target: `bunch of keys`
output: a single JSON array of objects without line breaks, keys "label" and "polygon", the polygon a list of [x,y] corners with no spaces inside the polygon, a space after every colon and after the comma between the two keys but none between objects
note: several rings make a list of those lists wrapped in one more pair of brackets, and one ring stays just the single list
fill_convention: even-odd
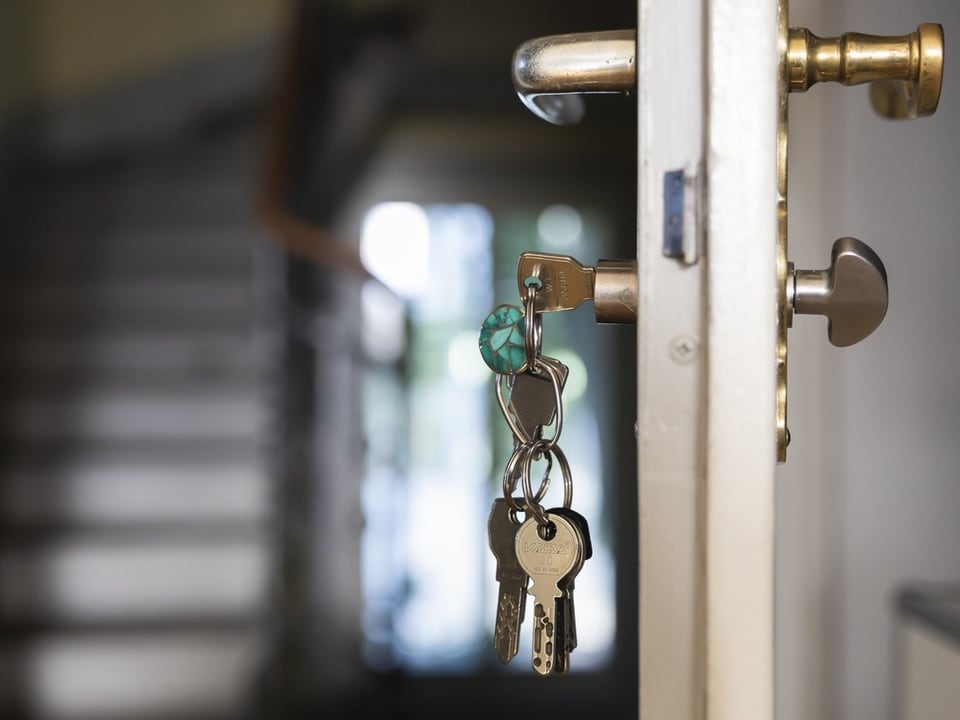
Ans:
[{"label": "bunch of keys", "polygon": [[[542,325],[537,306],[537,293],[543,286],[536,276],[525,280],[525,308],[501,305],[488,316],[481,329],[480,348],[485,361],[497,374],[496,390],[498,403],[514,437],[514,450],[503,474],[503,496],[494,500],[488,523],[489,545],[497,561],[498,600],[494,631],[494,647],[502,663],[508,663],[519,651],[520,628],[523,621],[528,593],[534,597],[532,659],[533,670],[543,676],[567,672],[570,654],[577,644],[573,595],[575,578],[592,552],[587,519],[572,509],[572,477],[567,459],[558,444],[563,422],[562,393],[569,369],[556,359],[541,355]],[[554,459],[561,468],[564,487],[563,506],[545,510],[541,503],[547,492]],[[547,462],[536,492],[531,479],[533,462]],[[523,497],[513,496],[519,481]],[[552,426],[552,435],[544,437],[544,429]]]}]

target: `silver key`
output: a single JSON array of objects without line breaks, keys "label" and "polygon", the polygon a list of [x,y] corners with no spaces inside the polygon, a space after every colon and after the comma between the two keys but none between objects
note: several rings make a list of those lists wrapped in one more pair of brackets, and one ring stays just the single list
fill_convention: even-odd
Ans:
[{"label": "silver key", "polygon": [[489,545],[497,561],[496,578],[499,584],[497,613],[494,629],[494,647],[501,662],[507,664],[519,651],[519,634],[525,610],[527,592],[528,576],[519,563],[516,554],[516,535],[520,525],[514,518],[507,500],[498,497],[494,502],[488,521],[488,531]]},{"label": "silver key", "polygon": [[[546,371],[535,374],[528,370],[514,377],[508,408],[515,418],[517,423],[526,433],[529,439],[539,438],[544,427],[552,423],[557,411],[557,394],[550,376]],[[560,381],[558,390],[562,391],[570,369],[557,360],[546,356],[540,356],[539,361],[549,365],[555,370]]]},{"label": "silver key", "polygon": [[547,513],[546,518],[552,530],[552,535],[542,537],[536,518],[529,516],[521,526],[516,537],[516,552],[519,563],[529,576],[532,581],[528,591],[534,597],[532,665],[537,673],[545,676],[557,671],[566,671],[566,634],[562,599],[564,594],[563,584],[578,573],[583,561],[582,544],[578,531],[570,521],[559,515]]}]

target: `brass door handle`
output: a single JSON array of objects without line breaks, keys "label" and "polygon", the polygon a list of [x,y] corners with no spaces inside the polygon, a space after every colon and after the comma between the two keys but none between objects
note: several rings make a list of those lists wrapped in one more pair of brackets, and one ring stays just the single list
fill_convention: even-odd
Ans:
[{"label": "brass door handle", "polygon": [[876,36],[850,32],[834,38],[820,38],[805,28],[790,28],[788,36],[787,63],[789,91],[802,92],[818,82],[838,82],[848,86],[871,82],[871,102],[878,114],[893,118],[920,117],[932,115],[937,108],[942,84],[944,37],[942,25],[925,22],[914,33],[897,36]]},{"label": "brass door handle", "polygon": [[636,31],[631,29],[599,32],[554,35],[529,40],[518,47],[513,56],[513,84],[522,102],[537,116],[556,125],[577,124],[582,118],[585,111],[582,95],[597,93],[629,93],[636,86]]}]

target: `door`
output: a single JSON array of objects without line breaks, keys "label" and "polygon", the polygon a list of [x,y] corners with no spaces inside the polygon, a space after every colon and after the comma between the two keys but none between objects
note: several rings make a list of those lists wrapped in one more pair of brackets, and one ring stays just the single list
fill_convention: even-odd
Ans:
[{"label": "door", "polygon": [[[787,250],[788,98],[822,80],[856,86],[869,80],[874,124],[893,118],[930,116],[937,108],[942,78],[943,29],[927,22],[905,35],[817,37],[794,22],[787,3],[714,1],[705,6],[641,2],[638,65],[640,214],[638,240],[641,289],[638,331],[640,552],[640,717],[770,718],[777,715],[850,717],[850,701],[831,708],[825,695],[840,684],[821,673],[805,676],[821,697],[801,711],[775,698],[774,688],[798,686],[801,680],[775,682],[776,665],[786,650],[773,630],[787,590],[798,589],[821,603],[822,577],[804,587],[775,579],[776,521],[795,517],[787,506],[775,515],[777,468],[789,463],[787,338],[794,314],[826,314],[829,343],[842,348],[867,338],[884,318],[887,305],[886,273],[881,259],[865,244],[848,238],[837,241],[828,264],[823,236],[816,238],[821,266],[828,265],[830,300],[811,308],[808,281],[826,276],[794,268]],[[702,208],[697,238],[703,238],[696,269],[665,257],[665,174],[678,168],[703,179],[694,208]],[[703,56],[687,68],[676,52],[678,32],[692,49],[702,40]],[[856,171],[831,186],[838,195],[862,178]],[[864,118],[850,115],[838,122],[853,137]],[[806,625],[811,635],[827,636],[833,623],[826,616],[821,626]],[[841,415],[853,424],[866,424],[857,404]],[[899,129],[904,140],[919,132],[910,124]],[[846,432],[826,415],[812,420]],[[868,496],[847,513],[869,508]],[[830,643],[822,642],[819,658],[828,658]],[[823,180],[808,173],[803,179],[810,186]],[[799,432],[814,433],[820,428],[801,425]],[[903,204],[907,214],[917,198]]]}]

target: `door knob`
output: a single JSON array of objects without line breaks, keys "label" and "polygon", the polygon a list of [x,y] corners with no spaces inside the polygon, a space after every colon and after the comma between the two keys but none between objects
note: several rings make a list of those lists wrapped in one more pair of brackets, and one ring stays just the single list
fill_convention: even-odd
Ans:
[{"label": "door knob", "polygon": [[855,344],[869,336],[882,322],[888,306],[887,276],[882,261],[866,243],[851,237],[836,240],[832,250],[830,266],[823,270],[794,270],[792,262],[788,266],[788,275],[786,292],[788,304],[788,324],[792,324],[792,314],[810,314],[823,315],[828,318],[828,337],[833,346],[844,347]]},{"label": "door knob", "polygon": [[941,92],[944,42],[943,28],[940,24],[926,23],[918,26],[916,32],[898,36],[878,36],[847,32],[839,37],[820,38],[805,28],[789,28],[786,59],[790,92],[802,92],[818,82],[838,82],[848,86],[871,82],[871,102],[878,113],[888,117],[919,117],[932,115],[936,110]]},{"label": "door knob", "polygon": [[522,102],[537,116],[556,125],[576,124],[582,119],[585,109],[581,94],[608,93],[629,93],[636,85],[636,31],[632,29],[585,33],[576,33],[548,36],[527,41],[518,47],[513,56],[513,83]]}]

